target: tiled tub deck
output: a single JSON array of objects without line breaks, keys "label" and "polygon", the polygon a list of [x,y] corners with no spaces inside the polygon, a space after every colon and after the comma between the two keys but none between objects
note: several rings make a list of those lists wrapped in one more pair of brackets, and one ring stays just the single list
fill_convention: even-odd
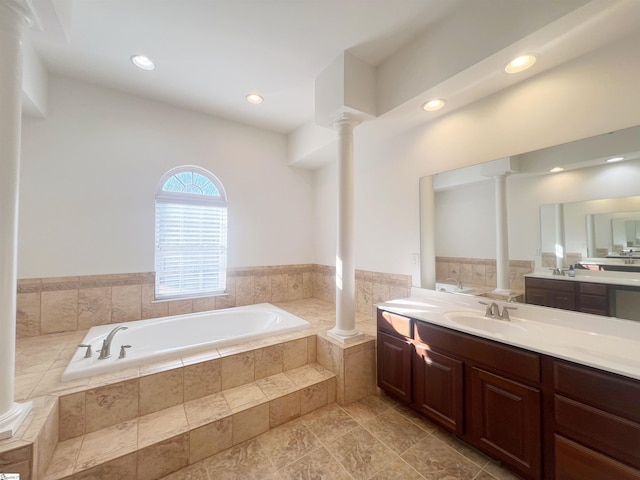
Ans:
[{"label": "tiled tub deck", "polygon": [[[367,396],[375,390],[374,336],[368,335],[363,342],[343,349],[323,333],[334,324],[334,305],[315,299],[305,299],[277,305],[310,321],[312,328],[302,333],[285,335],[182,358],[65,383],[59,381],[62,372],[85,332],[79,331],[19,339],[17,346],[16,373],[16,401],[32,400],[35,408],[16,436],[0,443],[0,467],[16,469],[23,479],[100,478],[123,469],[129,479],[133,467],[137,473],[131,478],[150,479],[157,478],[262,433],[267,430],[336,400],[344,404]],[[361,316],[357,327],[370,334],[376,330],[371,317]]]}]

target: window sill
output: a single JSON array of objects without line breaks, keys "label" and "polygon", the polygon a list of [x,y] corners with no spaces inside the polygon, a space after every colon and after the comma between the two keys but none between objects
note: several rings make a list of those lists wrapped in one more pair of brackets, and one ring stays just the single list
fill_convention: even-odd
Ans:
[{"label": "window sill", "polygon": [[224,292],[220,293],[207,295],[181,296],[176,297],[160,298],[161,299],[156,298],[151,301],[151,304],[171,302],[173,301],[190,300],[206,298],[225,297],[229,296],[228,292]]}]

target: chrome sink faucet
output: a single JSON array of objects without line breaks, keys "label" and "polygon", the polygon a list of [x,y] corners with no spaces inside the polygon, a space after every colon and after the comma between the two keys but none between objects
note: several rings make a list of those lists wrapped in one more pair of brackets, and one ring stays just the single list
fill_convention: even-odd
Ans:
[{"label": "chrome sink faucet", "polygon": [[110,356],[110,349],[113,338],[119,330],[125,330],[129,328],[125,326],[118,326],[111,331],[103,341],[102,347],[100,351],[99,360],[109,358]]},{"label": "chrome sink faucet", "polygon": [[459,274],[457,277],[449,277],[448,276],[447,281],[452,280],[455,282],[458,289],[461,290],[463,289],[463,285]]}]

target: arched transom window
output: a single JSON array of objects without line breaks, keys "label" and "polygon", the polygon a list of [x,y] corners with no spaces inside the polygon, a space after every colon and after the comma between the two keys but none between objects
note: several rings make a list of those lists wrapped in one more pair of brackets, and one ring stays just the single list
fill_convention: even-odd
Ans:
[{"label": "arched transom window", "polygon": [[156,275],[155,296],[159,299],[212,295],[224,292],[226,284],[227,224],[227,203],[225,191],[220,181],[211,173],[201,168],[193,166],[184,166],[169,171],[161,178],[155,199],[155,271]]}]

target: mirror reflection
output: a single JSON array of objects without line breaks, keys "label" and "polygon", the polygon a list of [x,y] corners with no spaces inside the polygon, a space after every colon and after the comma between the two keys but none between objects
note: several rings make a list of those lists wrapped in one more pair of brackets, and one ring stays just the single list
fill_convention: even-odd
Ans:
[{"label": "mirror reflection", "polygon": [[[524,293],[524,275],[539,270],[550,272],[561,258],[563,267],[591,258],[600,258],[615,261],[640,241],[640,212],[640,126],[583,139],[573,142],[436,175],[427,182],[421,181],[421,210],[428,212],[432,201],[432,216],[421,213],[421,232],[423,246],[433,242],[433,255],[424,246],[421,258],[423,272],[436,271],[433,281],[423,274],[423,288],[435,288],[435,283],[453,286],[450,290],[461,288],[479,294],[490,294],[500,289],[498,283],[500,256],[505,253],[509,297]],[[502,239],[499,234],[501,202],[506,211],[506,232]],[[505,197],[500,203],[496,177],[502,176],[506,179]],[[557,222],[556,205],[564,208],[564,220]],[[593,229],[591,252],[586,227],[590,224]],[[607,163],[613,157],[624,157],[623,161]],[[558,250],[558,237],[561,232],[563,239]]]}]

